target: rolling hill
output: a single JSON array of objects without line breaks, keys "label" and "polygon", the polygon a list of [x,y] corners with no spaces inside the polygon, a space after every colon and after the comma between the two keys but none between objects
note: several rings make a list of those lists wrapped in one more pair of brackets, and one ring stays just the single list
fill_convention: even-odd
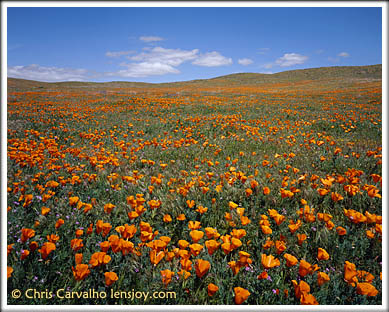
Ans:
[{"label": "rolling hill", "polygon": [[344,81],[367,80],[382,80],[382,64],[376,65],[360,66],[341,66],[325,67],[295,70],[286,71],[272,74],[252,73],[238,73],[207,79],[202,79],[178,82],[162,83],[129,82],[123,81],[101,82],[80,82],[76,81],[66,82],[52,82],[52,83],[13,78],[7,78],[8,88],[9,91],[26,90],[53,89],[91,88],[96,89],[123,88],[144,88],[151,87],[155,88],[162,87],[164,88],[169,87],[175,88],[180,87],[218,87],[227,85],[232,86],[259,85],[261,84],[284,83],[304,81],[327,81],[327,82],[340,80]]}]

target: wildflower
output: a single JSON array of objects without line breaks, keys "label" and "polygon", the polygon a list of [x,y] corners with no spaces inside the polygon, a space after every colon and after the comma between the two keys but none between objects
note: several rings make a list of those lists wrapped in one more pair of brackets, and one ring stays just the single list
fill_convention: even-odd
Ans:
[{"label": "wildflower", "polygon": [[71,248],[76,252],[84,246],[83,243],[82,239],[75,238],[77,239],[72,239],[71,242]]},{"label": "wildflower", "polygon": [[173,275],[174,277],[174,272],[171,271],[167,269],[166,270],[160,271],[162,277],[162,281],[166,288],[166,286],[171,282]]},{"label": "wildflower", "polygon": [[378,291],[372,284],[364,282],[365,283],[357,283],[357,293],[361,295],[372,296],[376,296],[378,293]]},{"label": "wildflower", "polygon": [[319,286],[320,286],[329,281],[330,279],[329,277],[326,273],[322,272],[318,272],[317,277],[317,282]]},{"label": "wildflower", "polygon": [[105,278],[105,282],[106,286],[111,286],[114,282],[118,280],[118,277],[116,273],[114,272],[105,272],[104,274]]},{"label": "wildflower", "polygon": [[190,235],[194,243],[196,243],[200,240],[201,240],[204,235],[204,232],[196,230],[192,230],[190,233]]},{"label": "wildflower", "polygon": [[318,252],[317,259],[320,260],[328,260],[329,258],[329,254],[326,252],[327,251],[321,248],[318,248]]},{"label": "wildflower", "polygon": [[91,258],[89,262],[89,263],[92,267],[92,268],[109,263],[111,259],[111,257],[104,252],[97,252],[93,254],[92,254]]},{"label": "wildflower", "polygon": [[37,250],[41,253],[43,259],[46,259],[51,252],[57,249],[54,243],[49,242],[45,242],[41,248],[41,249]]},{"label": "wildflower", "polygon": [[312,269],[313,269],[311,264],[306,261],[302,259],[301,261],[300,259],[299,271],[299,275],[303,277],[307,275],[312,273]]},{"label": "wildflower", "polygon": [[280,263],[279,259],[275,258],[271,255],[267,256],[266,254],[261,254],[261,260],[262,264],[266,270],[267,269],[268,269],[279,266],[280,264]]},{"label": "wildflower", "polygon": [[210,267],[210,262],[205,260],[199,259],[196,262],[195,266],[196,274],[200,279],[202,277],[209,271]]},{"label": "wildflower", "polygon": [[209,283],[207,288],[208,292],[209,297],[210,296],[212,296],[218,291],[219,287],[218,286],[212,283]]},{"label": "wildflower", "polygon": [[90,272],[89,268],[87,264],[77,264],[75,268],[73,266],[72,268],[73,274],[76,280],[79,281],[84,279],[88,276]]},{"label": "wildflower", "polygon": [[35,236],[35,231],[31,229],[27,228],[23,228],[22,231],[21,240],[22,242],[26,242],[29,238],[31,238]]},{"label": "wildflower", "polygon": [[306,294],[302,294],[301,298],[300,299],[301,304],[306,305],[318,305],[318,303],[316,299],[312,294],[308,293]]},{"label": "wildflower", "polygon": [[298,259],[292,255],[287,253],[283,255],[285,256],[283,257],[287,260],[287,264],[286,262],[287,267],[291,267],[297,264],[298,263]]},{"label": "wildflower", "polygon": [[219,243],[215,240],[207,240],[206,242],[205,240],[205,245],[207,248],[209,255],[211,255],[219,248],[220,244],[221,243]]},{"label": "wildflower", "polygon": [[104,205],[104,211],[109,214],[109,213],[113,212],[112,211],[116,206],[110,203],[108,203]]},{"label": "wildflower", "polygon": [[243,288],[239,287],[235,287],[234,289],[235,297],[235,303],[237,304],[241,304],[250,296],[250,292],[247,290]]},{"label": "wildflower", "polygon": [[57,229],[64,224],[64,220],[63,219],[59,219],[56,221],[55,228]]},{"label": "wildflower", "polygon": [[300,281],[298,284],[296,280],[292,280],[292,283],[294,287],[296,299],[300,299],[303,294],[308,294],[310,291],[310,286],[304,281]]},{"label": "wildflower", "polygon": [[8,266],[7,267],[7,279],[10,278],[13,272],[13,268]]},{"label": "wildflower", "polygon": [[347,233],[346,229],[340,226],[339,225],[336,229],[338,235],[341,236],[346,235]]}]

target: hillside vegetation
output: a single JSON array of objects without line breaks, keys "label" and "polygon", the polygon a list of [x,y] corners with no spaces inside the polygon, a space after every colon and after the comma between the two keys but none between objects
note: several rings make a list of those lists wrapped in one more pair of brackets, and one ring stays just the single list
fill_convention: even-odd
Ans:
[{"label": "hillside vegetation", "polygon": [[12,78],[8,78],[8,87],[10,91],[14,91],[26,89],[60,89],[64,88],[77,89],[87,88],[96,89],[129,88],[142,88],[149,87],[158,88],[203,87],[238,86],[243,86],[280,83],[297,83],[303,81],[311,81],[315,82],[322,81],[334,82],[341,80],[344,82],[354,82],[357,80],[380,80],[382,77],[382,64],[377,65],[361,66],[342,66],[326,67],[296,70],[286,71],[273,74],[249,73],[239,73],[222,76],[209,79],[203,79],[179,82],[163,83],[152,83],[136,82],[116,81],[99,83],[97,82],[80,82],[76,81],[62,82],[54,82],[52,83],[21,79]]}]

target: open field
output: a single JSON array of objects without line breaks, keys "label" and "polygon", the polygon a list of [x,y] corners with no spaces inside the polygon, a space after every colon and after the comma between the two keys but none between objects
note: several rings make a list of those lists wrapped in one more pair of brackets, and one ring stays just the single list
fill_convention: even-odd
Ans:
[{"label": "open field", "polygon": [[[272,75],[238,74],[211,79],[158,85],[137,83],[46,83],[8,79],[8,162],[7,166],[8,208],[7,218],[8,232],[8,304],[251,304],[255,305],[276,304],[369,305],[382,303],[382,177],[382,132],[381,65],[375,66],[327,68],[286,72]],[[147,300],[133,298],[129,292],[150,292]],[[105,299],[85,294],[91,289],[108,294]],[[66,291],[82,294],[83,298],[61,298]],[[40,295],[25,297],[28,289],[41,291]],[[22,296],[17,299],[12,298],[12,289],[20,289]],[[156,291],[160,298],[150,298]]]}]

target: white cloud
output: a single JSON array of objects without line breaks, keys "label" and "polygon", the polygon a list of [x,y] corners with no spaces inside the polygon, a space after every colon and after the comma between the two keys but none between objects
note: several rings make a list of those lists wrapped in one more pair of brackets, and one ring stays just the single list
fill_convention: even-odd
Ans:
[{"label": "white cloud", "polygon": [[346,58],[350,56],[349,53],[345,52],[342,52],[338,54],[339,57],[343,57]]},{"label": "white cloud", "polygon": [[74,69],[68,68],[50,67],[46,67],[35,64],[24,66],[12,66],[8,67],[7,72],[7,76],[9,77],[25,79],[41,81],[49,82],[62,81],[83,81],[89,79],[90,73],[85,69]]},{"label": "white cloud", "polygon": [[113,58],[122,56],[134,53],[136,52],[132,50],[127,50],[129,51],[116,51],[114,52],[110,51],[106,52],[105,56],[106,55],[108,57],[113,57]]},{"label": "white cloud", "polygon": [[142,36],[139,38],[141,41],[148,42],[163,41],[164,39],[162,37],[152,36]]},{"label": "white cloud", "polygon": [[301,64],[303,64],[308,58],[309,57],[305,56],[295,53],[287,53],[282,56],[275,61],[275,65],[277,65],[281,67],[287,67],[296,65]]},{"label": "white cloud", "polygon": [[173,74],[177,74],[181,72],[179,70],[170,65],[159,62],[152,62],[154,63],[146,62],[141,62],[142,63],[119,64],[122,66],[127,68],[115,72],[107,73],[108,76],[114,76],[130,78],[134,78],[151,76],[156,75]]},{"label": "white cloud", "polygon": [[252,60],[248,58],[242,58],[244,59],[239,59],[238,62],[239,64],[245,66],[249,65],[253,63],[253,60]]},{"label": "white cloud", "polygon": [[232,60],[231,58],[227,58],[219,53],[220,52],[212,51],[214,52],[209,52],[201,55],[192,62],[192,64],[200,66],[213,67],[217,66],[230,65],[232,64]]},{"label": "white cloud", "polygon": [[148,50],[148,52],[143,52],[137,55],[128,58],[134,61],[142,61],[148,63],[160,63],[165,64],[176,67],[182,64],[183,62],[195,59],[199,51],[198,49],[189,50],[173,49],[167,49],[160,47],[156,47]]}]

